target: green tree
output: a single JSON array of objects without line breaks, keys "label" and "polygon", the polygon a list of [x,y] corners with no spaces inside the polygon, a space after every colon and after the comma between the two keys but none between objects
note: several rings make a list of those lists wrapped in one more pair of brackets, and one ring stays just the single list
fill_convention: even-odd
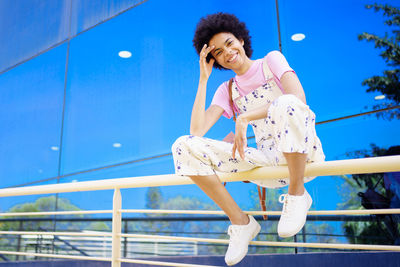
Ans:
[{"label": "green tree", "polygon": [[[29,218],[37,218],[50,217],[48,216],[12,216],[14,217],[4,216],[1,218],[23,218],[28,220],[22,223],[18,221],[4,222],[0,222],[0,231],[40,231],[53,230],[53,221],[37,221],[29,220]],[[56,196],[51,196],[38,198],[35,202],[29,202],[16,205],[10,208],[8,212],[16,213],[21,212],[39,212],[54,211],[55,204],[56,200]],[[13,235],[1,238],[0,239],[0,246],[5,250],[15,251],[18,243],[18,236]],[[65,198],[58,198],[58,210],[60,211],[67,210],[69,211],[74,210],[80,210],[76,205],[71,204],[69,200]],[[83,229],[83,223],[73,224],[67,222],[57,223],[57,230],[63,229],[69,231]],[[82,215],[75,215],[72,217],[82,217]],[[7,258],[14,259],[13,255]]]},{"label": "green tree", "polygon": [[146,193],[146,203],[145,205],[147,209],[159,209],[162,203],[163,199],[163,197],[161,191],[159,187],[149,187]]},{"label": "green tree", "polygon": [[[372,220],[367,222],[345,222],[342,226],[345,233],[350,243],[373,244],[394,244],[399,237],[398,235],[400,229],[398,225],[393,227],[393,221],[397,218],[390,215],[383,215],[379,216],[371,216]],[[384,185],[383,173],[374,173],[372,174],[356,174],[349,176],[340,176],[344,181],[339,191],[342,197],[345,201],[338,204],[338,209],[350,209],[354,210],[361,209],[365,209],[362,205],[362,196],[368,189],[373,190],[385,199],[389,200],[393,197],[394,193],[386,189]],[[393,146],[388,149],[380,148],[373,144],[371,146],[371,150],[361,150],[349,153],[348,154],[351,158],[386,156],[399,154],[400,150],[400,146]]]},{"label": "green tree", "polygon": [[[201,222],[187,221],[176,221],[150,221],[138,223],[129,223],[129,231],[138,232],[143,232],[149,234],[163,235],[194,236],[199,236],[204,237],[205,233],[210,237],[208,234],[213,232],[220,233],[226,231],[225,226],[226,223],[199,221]],[[184,197],[180,195],[170,198],[164,198],[161,191],[158,187],[149,187],[146,193],[146,208],[153,209],[184,210],[214,210],[218,209],[216,205],[207,203],[195,197]],[[226,251],[219,246],[212,246],[200,245],[198,251],[201,254],[221,254],[220,250]],[[161,216],[166,217],[179,217],[183,216],[187,217],[198,216],[196,215],[186,215],[164,214],[149,214],[145,217],[153,218]],[[218,234],[217,238],[221,238],[221,234]]]},{"label": "green tree", "polygon": [[[375,4],[371,5],[366,5],[367,10],[372,8],[377,12],[382,10],[384,16],[389,17],[384,23],[393,29],[390,34],[386,33],[384,37],[380,37],[374,34],[364,32],[358,36],[358,40],[364,40],[375,43],[375,48],[382,49],[380,55],[385,61],[390,69],[383,72],[383,75],[379,76],[374,76],[363,81],[361,85],[368,86],[367,92],[373,92],[378,91],[385,95],[387,100],[381,104],[375,105],[373,109],[379,109],[399,105],[400,101],[400,44],[399,46],[400,38],[400,11],[398,8],[388,5],[381,5]],[[378,117],[384,117],[391,120],[392,118],[400,119],[400,109],[391,109],[393,110],[383,113],[377,113]]]},{"label": "green tree", "polygon": [[109,231],[111,230],[109,226],[104,222],[93,222],[88,225],[87,230],[98,231]]},{"label": "green tree", "polygon": [[[56,196],[50,196],[48,197],[43,197],[39,198],[34,202],[29,202],[16,205],[10,208],[8,212],[16,213],[21,212],[39,212],[54,211],[55,204],[56,200]],[[27,231],[34,230],[43,229],[47,229],[52,230],[53,222],[49,221],[41,222],[32,221],[28,221],[23,223],[23,230]],[[71,203],[69,199],[63,198],[58,198],[58,211],[67,211],[82,210]],[[4,222],[0,224],[0,229],[5,230],[19,230],[19,222]],[[68,223],[58,223],[59,228],[65,228],[70,230],[78,228]],[[24,216],[23,218],[30,218],[37,217],[41,218],[50,216]],[[8,216],[2,218],[22,218],[18,216],[12,217]],[[73,217],[82,217],[82,215],[73,215]]]}]

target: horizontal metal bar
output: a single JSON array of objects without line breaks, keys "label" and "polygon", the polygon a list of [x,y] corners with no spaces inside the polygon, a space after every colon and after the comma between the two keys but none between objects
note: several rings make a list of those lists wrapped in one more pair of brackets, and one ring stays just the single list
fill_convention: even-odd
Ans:
[{"label": "horizontal metal bar", "polygon": [[[252,245],[267,246],[294,247],[322,248],[348,249],[374,250],[396,251],[400,251],[400,246],[378,245],[351,244],[315,243],[309,243],[287,242],[258,241],[251,241],[250,244]],[[121,237],[146,238],[154,238],[170,240],[175,240],[191,242],[202,242],[211,243],[228,244],[230,240],[224,239],[198,238],[190,237],[165,236],[153,235],[127,234],[121,234]]]},{"label": "horizontal metal bar", "polygon": [[63,211],[43,212],[14,212],[0,213],[0,216],[33,216],[54,215],[64,215],[83,214],[97,214],[112,213],[112,210],[89,210],[85,211],[81,210],[82,211]]},{"label": "horizontal metal bar", "polygon": [[[307,215],[359,215],[382,214],[400,214],[400,209],[370,209],[368,210],[336,210],[314,211],[309,211]],[[165,210],[167,209],[160,210],[152,209],[154,210],[148,209],[121,209],[120,212],[123,213],[138,213],[161,214],[195,214],[199,215],[203,214],[208,215],[227,215],[223,211],[205,210]],[[281,211],[244,211],[244,213],[251,215],[281,215]]]},{"label": "horizontal metal bar", "polygon": [[[157,214],[185,214],[208,215],[219,215],[223,216],[227,215],[222,211],[208,210],[167,210],[163,209],[161,210],[139,209],[122,209],[118,212],[125,213],[134,213]],[[370,210],[336,210],[314,211],[309,211],[307,215],[359,215],[382,214],[400,214],[400,209],[372,209]],[[32,216],[55,215],[61,215],[84,214],[93,214],[108,213],[112,213],[112,210],[92,210],[90,211],[68,211],[46,212],[24,212],[4,213],[0,213],[0,216],[8,217],[13,216]],[[244,211],[244,213],[251,215],[280,215],[282,211]],[[50,219],[54,221],[54,218]]]},{"label": "horizontal metal bar", "polygon": [[191,264],[185,263],[167,262],[154,261],[144,260],[126,259],[124,259],[120,258],[119,260],[120,262],[133,263],[151,265],[168,266],[187,267],[216,267],[218,266],[204,265]]},{"label": "horizontal metal bar", "polygon": [[[121,219],[123,222],[158,221],[221,221],[228,221],[228,218],[224,216],[192,216],[188,217],[172,216],[160,216],[156,217],[131,217]],[[24,222],[33,221],[37,222],[40,221],[47,221],[70,222],[77,222],[98,221],[111,222],[112,218],[51,218],[24,218],[0,218],[0,222],[12,222],[19,221]],[[367,215],[307,215],[307,221],[370,221],[372,220],[371,216]],[[268,215],[268,221],[275,221],[279,220],[280,216],[276,215]],[[257,215],[255,217],[258,221],[263,219],[261,215]]]},{"label": "horizontal metal bar", "polygon": [[[160,186],[193,184],[193,182],[188,176],[171,175],[160,175],[100,180],[70,183],[66,183],[14,188],[0,189],[0,197],[13,196],[43,194],[84,191],[109,190],[117,188],[136,188]],[[400,156],[386,156],[384,157],[376,157],[356,159],[330,161],[314,163],[310,163],[306,165],[305,176],[321,176],[332,175],[355,174],[369,173],[396,172],[400,171]],[[282,178],[290,177],[287,166],[271,166],[269,167],[260,167],[249,171],[237,173],[219,173],[220,180],[223,182],[228,182],[248,180],[258,180]]]},{"label": "horizontal metal bar", "polygon": [[98,257],[84,256],[63,255],[59,254],[51,254],[37,253],[25,252],[5,251],[0,251],[0,254],[16,255],[27,256],[48,257],[53,258],[74,259],[85,260],[108,261],[111,261],[111,258]]},{"label": "horizontal metal bar", "polygon": [[50,232],[36,231],[38,232],[30,231],[0,231],[0,234],[5,235],[37,235],[64,236],[112,236],[112,234],[108,232],[101,233],[99,232],[94,233],[76,232]]},{"label": "horizontal metal bar", "polygon": [[[111,258],[98,257],[84,256],[62,255],[58,254],[51,254],[24,252],[4,251],[0,251],[0,254],[16,255],[25,256],[32,256],[43,257],[56,258],[71,259],[86,260],[107,261],[111,261]],[[217,266],[203,265],[199,265],[183,263],[166,262],[156,261],[145,260],[123,259],[118,259],[119,262],[136,263],[149,265],[170,266],[176,266],[199,267],[215,267]]]}]

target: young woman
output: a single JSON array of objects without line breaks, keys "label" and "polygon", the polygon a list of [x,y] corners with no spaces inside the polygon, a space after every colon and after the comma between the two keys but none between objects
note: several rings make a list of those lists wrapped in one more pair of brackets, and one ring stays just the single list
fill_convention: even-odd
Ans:
[{"label": "young woman", "polygon": [[[264,59],[251,60],[252,51],[249,33],[244,23],[239,21],[235,15],[223,13],[217,13],[202,18],[196,28],[193,43],[200,57],[200,75],[197,93],[192,110],[190,130],[190,135],[179,137],[172,147],[176,173],[188,176],[226,213],[232,224],[227,230],[231,240],[224,259],[229,266],[240,262],[248,251],[248,243],[260,232],[260,226],[252,216],[247,216],[239,207],[221,183],[215,172],[240,172],[263,166],[288,165],[290,178],[284,179],[251,181],[262,186],[275,188],[289,185],[288,193],[280,197],[283,207],[278,227],[278,234],[282,237],[294,236],[304,225],[312,200],[304,187],[304,181],[308,181],[315,177],[304,177],[305,162],[324,161],[324,156],[321,145],[315,131],[315,115],[308,107],[303,89],[295,73],[289,66],[283,55],[277,51],[269,52]],[[233,143],[209,139],[202,136],[218,121],[221,115],[230,118],[234,115],[236,125]],[[237,76],[221,84],[217,90],[210,106],[206,109],[205,104],[207,84],[212,68],[232,70]],[[257,148],[247,147],[246,135],[248,124],[252,125],[256,138]]]}]

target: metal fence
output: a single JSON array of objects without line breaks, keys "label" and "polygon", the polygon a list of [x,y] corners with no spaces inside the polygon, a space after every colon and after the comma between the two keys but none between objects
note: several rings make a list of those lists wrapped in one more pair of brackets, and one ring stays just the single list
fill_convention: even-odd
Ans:
[{"label": "metal fence", "polygon": [[[176,175],[150,176],[113,179],[37,186],[14,188],[0,189],[0,197],[70,192],[105,190],[114,189],[113,210],[72,211],[0,213],[0,216],[8,217],[13,216],[99,214],[112,213],[111,226],[112,232],[73,232],[67,231],[63,232],[35,231],[1,231],[0,235],[11,235],[20,236],[19,246],[21,249],[23,237],[36,237],[36,245],[40,237],[42,244],[48,244],[48,239],[52,242],[51,250],[64,248],[68,247],[77,253],[75,255],[47,253],[26,251],[27,252],[1,250],[0,254],[34,257],[47,257],[90,260],[110,261],[113,267],[120,266],[122,262],[170,266],[206,266],[204,265],[193,265],[136,259],[130,259],[127,252],[132,244],[128,241],[135,240],[158,240],[158,244],[172,243],[176,245],[183,242],[194,245],[199,243],[212,244],[221,244],[226,245],[229,241],[224,238],[213,238],[127,233],[122,231],[122,214],[134,213],[145,214],[184,214],[213,215],[224,216],[223,211],[195,210],[132,210],[122,209],[121,188],[131,188],[159,186],[193,184],[190,178]],[[306,164],[305,176],[315,176],[390,172],[400,172],[400,156],[383,157],[332,161]],[[341,249],[378,250],[400,251],[400,246],[384,245],[372,245],[337,243],[317,243],[270,241],[251,241],[251,246],[260,246],[320,248]],[[269,179],[274,178],[284,178],[289,176],[287,166],[278,166],[274,167],[264,167],[241,173],[225,174],[219,174],[222,182]],[[326,216],[333,215],[350,216],[372,214],[400,214],[400,209],[383,209],[379,210],[346,210],[310,211],[308,215]],[[79,244],[71,241],[79,237],[94,240],[98,238],[109,241],[102,255],[90,256]],[[247,211],[246,214],[276,216],[280,215],[280,211],[263,212],[259,211]]]}]

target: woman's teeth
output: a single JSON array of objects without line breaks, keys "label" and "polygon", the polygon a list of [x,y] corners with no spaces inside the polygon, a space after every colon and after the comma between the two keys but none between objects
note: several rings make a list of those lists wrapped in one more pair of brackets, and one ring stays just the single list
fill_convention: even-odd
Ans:
[{"label": "woman's teeth", "polygon": [[233,61],[237,58],[237,54],[235,54],[232,58],[228,60],[229,63]]}]

